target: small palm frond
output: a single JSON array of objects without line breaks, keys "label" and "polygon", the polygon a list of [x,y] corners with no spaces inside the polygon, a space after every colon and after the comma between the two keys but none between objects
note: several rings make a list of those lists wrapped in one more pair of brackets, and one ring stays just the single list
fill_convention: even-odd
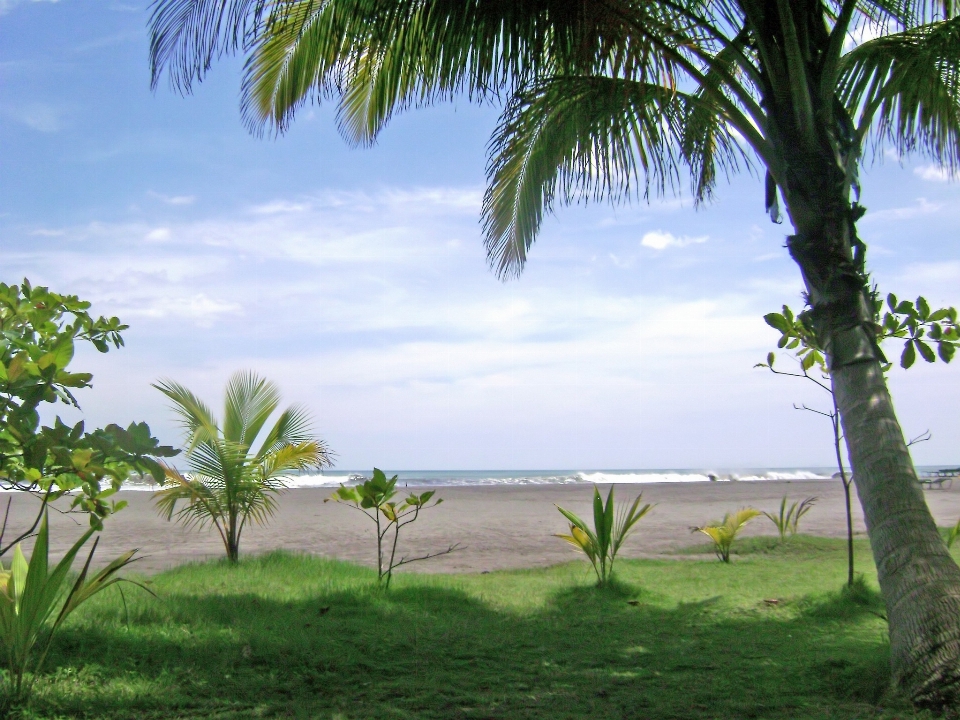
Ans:
[{"label": "small palm frond", "polygon": [[510,102],[490,144],[488,175],[492,181],[484,197],[483,214],[489,263],[501,277],[520,273],[546,210],[550,211],[558,195],[565,204],[580,199],[615,201],[635,195],[648,195],[652,187],[658,195],[676,186],[679,176],[677,149],[682,132],[683,93],[660,85],[601,77],[557,77],[542,83]]},{"label": "small palm frond", "polygon": [[223,435],[224,439],[250,448],[263,426],[281,402],[279,390],[275,384],[260,377],[250,371],[242,371],[234,374],[230,379],[226,388],[224,409]]},{"label": "small palm frond", "polygon": [[172,408],[179,417],[181,426],[187,434],[187,453],[199,443],[219,437],[219,428],[210,408],[187,388],[167,378],[151,385],[172,400],[174,404]]},{"label": "small palm frond", "polygon": [[283,412],[265,436],[256,455],[258,461],[283,445],[307,442],[313,439],[312,432],[312,421],[306,410],[301,406],[294,405],[288,408]]},{"label": "small palm frond", "polygon": [[900,28],[912,28],[922,24],[953,17],[958,10],[958,6],[955,0],[859,0],[857,9],[860,14],[874,24],[886,26],[894,24]]},{"label": "small palm frond", "polygon": [[[186,527],[204,528],[210,521],[217,525],[225,515],[225,511],[216,492],[212,489],[200,478],[187,478],[174,468],[167,468],[167,479],[173,481],[171,485],[154,494],[154,501],[161,516],[168,520],[175,518]],[[176,509],[179,503],[183,503],[179,510]]]},{"label": "small palm frond", "polygon": [[239,483],[236,489],[236,503],[239,510],[239,514],[242,519],[241,527],[246,524],[248,520],[257,525],[264,525],[275,513],[278,507],[274,496],[284,488],[271,486],[252,479]]},{"label": "small palm frond", "polygon": [[853,117],[860,116],[859,131],[864,134],[873,128],[879,146],[888,141],[900,153],[920,152],[951,171],[960,170],[960,16],[950,20],[928,24],[899,33],[883,36],[861,44],[841,59],[839,96]]},{"label": "small palm frond", "polygon": [[350,39],[356,37],[347,14],[335,12],[335,3],[304,0],[279,4],[259,36],[245,65],[241,96],[241,111],[250,129],[259,133],[268,122],[282,132],[288,127],[298,109],[312,92],[316,92],[318,99],[333,96],[341,84],[341,77],[352,52]]},{"label": "small palm frond", "polygon": [[192,476],[202,477],[211,479],[206,483],[218,488],[226,487],[235,478],[241,476],[246,465],[246,450],[244,446],[218,439],[200,444],[186,455],[187,462]]},{"label": "small palm frond", "polygon": [[635,498],[632,505],[622,505],[618,510],[612,536],[611,545],[612,555],[615,556],[624,542],[635,529],[640,520],[653,508],[653,504],[647,503],[641,507],[642,493]]},{"label": "small palm frond", "polygon": [[312,441],[295,444],[286,444],[274,450],[259,460],[259,479],[265,483],[276,481],[287,473],[294,470],[302,470],[320,465],[323,460],[323,449],[320,442]]},{"label": "small palm frond", "polygon": [[[724,113],[706,90],[726,95],[721,70],[729,76],[735,76],[739,73],[737,58],[744,50],[745,41],[737,43],[718,52],[713,58],[714,65],[704,75],[706,87],[700,87],[693,97],[697,100],[685,102],[685,115],[682,122],[683,133],[681,143],[682,155],[690,171],[691,189],[694,200],[699,203],[710,198],[720,172],[729,180],[731,174],[739,171],[741,163],[747,167],[751,167],[750,160],[724,120]],[[732,103],[736,101],[728,97]]]},{"label": "small palm frond", "polygon": [[266,4],[266,0],[153,0],[149,25],[151,40],[150,50],[151,84],[155,88],[164,69],[168,69],[171,85],[182,92],[190,92],[194,83],[202,80],[216,58],[244,47],[254,30]]},{"label": "small palm frond", "polygon": [[[417,105],[424,105],[462,93],[471,99],[494,99],[547,69],[596,68],[599,62],[621,70],[631,70],[641,53],[623,50],[633,36],[621,8],[564,0],[530,0],[514,3],[483,0],[400,2],[393,0],[294,0],[277,4],[251,44],[252,53],[247,64],[242,103],[249,123],[255,128],[269,121],[282,130],[288,125],[294,112],[313,92],[318,100],[333,94],[342,97],[338,117],[344,137],[357,144],[372,144],[381,128],[396,112]],[[662,65],[662,57],[649,55]]]}]

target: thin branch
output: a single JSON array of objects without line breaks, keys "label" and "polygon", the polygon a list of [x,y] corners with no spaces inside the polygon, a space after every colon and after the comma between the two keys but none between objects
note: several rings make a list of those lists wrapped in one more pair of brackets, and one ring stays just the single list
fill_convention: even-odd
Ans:
[{"label": "thin branch", "polygon": [[793,404],[794,409],[808,411],[831,419],[835,417],[834,413],[831,413],[823,411],[808,407],[804,404],[801,405]]},{"label": "thin branch", "polygon": [[404,557],[393,566],[393,570],[405,564],[425,560],[444,555],[449,554],[455,551],[465,549],[459,542],[450,546],[445,550],[414,558],[410,558]]},{"label": "thin branch", "polygon": [[[45,510],[48,505],[48,501],[52,486],[51,485],[44,494],[38,513],[29,529],[27,530],[14,540],[4,547],[0,547],[0,558],[4,555],[13,547],[25,539],[34,535],[37,527],[42,519]],[[8,499],[8,513],[9,511],[9,503],[12,498]],[[4,529],[6,525],[6,518],[4,524]]]},{"label": "thin branch", "polygon": [[907,442],[907,447],[923,442],[928,441],[932,438],[932,434],[929,430],[925,430],[924,432]]},{"label": "thin branch", "polygon": [[0,529],[0,547],[2,547],[2,542],[7,528],[10,509],[13,495],[9,496],[2,526]]}]

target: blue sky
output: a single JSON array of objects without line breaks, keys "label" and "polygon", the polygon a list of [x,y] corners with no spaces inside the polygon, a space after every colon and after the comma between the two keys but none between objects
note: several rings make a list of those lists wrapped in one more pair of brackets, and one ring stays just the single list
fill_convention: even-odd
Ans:
[{"label": "blue sky", "polygon": [[[759,181],[745,174],[719,189],[714,203],[696,211],[687,199],[561,209],[546,222],[522,278],[502,284],[486,267],[479,221],[487,140],[496,123],[497,109],[461,102],[397,116],[372,149],[351,149],[338,137],[331,107],[307,108],[281,139],[255,139],[243,129],[238,110],[239,60],[221,61],[192,97],[149,88],[145,2],[0,0],[0,235],[3,281],[31,280],[94,301],[94,310],[129,322],[126,349],[103,356],[84,352],[75,365],[95,372],[95,387],[81,398],[86,418],[97,424],[146,419],[168,443],[179,437],[161,396],[148,385],[162,376],[178,380],[214,402],[232,371],[249,367],[279,382],[286,400],[308,406],[343,467],[411,469],[777,467],[831,464],[830,430],[825,421],[792,409],[793,402],[820,400],[803,386],[753,368],[777,340],[760,316],[784,303],[799,307],[800,278],[783,248],[785,229],[766,220]],[[926,161],[882,156],[864,176],[863,201],[870,211],[860,226],[876,282],[906,298],[923,292],[933,303],[960,305],[960,186]],[[917,463],[940,464],[960,461],[956,386],[960,365],[937,365],[890,375],[899,415],[908,435],[930,429],[934,439],[915,448]]]}]

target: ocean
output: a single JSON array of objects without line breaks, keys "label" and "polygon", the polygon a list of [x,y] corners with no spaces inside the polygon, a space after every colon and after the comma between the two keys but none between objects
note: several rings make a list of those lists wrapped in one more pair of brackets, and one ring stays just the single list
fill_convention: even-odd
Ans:
[{"label": "ocean", "polygon": [[[389,477],[396,474],[399,486],[422,487],[475,486],[550,485],[634,484],[720,482],[758,482],[774,480],[814,480],[831,479],[837,468],[819,467],[801,468],[695,469],[546,470],[442,470],[420,471],[414,470],[394,471],[384,467]],[[371,471],[333,469],[320,473],[305,473],[288,476],[286,484],[291,488],[334,488],[341,484],[356,484],[361,478],[370,476]],[[156,485],[128,480],[123,489],[152,491],[157,489]]]}]

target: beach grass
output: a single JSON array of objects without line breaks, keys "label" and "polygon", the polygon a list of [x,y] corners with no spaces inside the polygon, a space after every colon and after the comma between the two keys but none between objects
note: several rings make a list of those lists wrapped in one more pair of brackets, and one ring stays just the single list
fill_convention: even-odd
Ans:
[{"label": "beach grass", "polygon": [[184,566],[151,578],[154,598],[135,588],[105,593],[76,614],[54,646],[27,718],[325,718],[341,720],[368,718],[791,718],[920,718],[888,688],[888,649],[885,623],[866,542],[857,540],[857,562],[865,577],[855,593],[844,592],[844,541],[796,535],[782,545],[769,538],[744,539],[728,566],[706,555],[678,554],[676,559],[617,561],[615,584],[599,591],[587,562],[573,562],[544,569],[464,575],[400,574],[389,592],[378,590],[373,570],[321,558],[285,553],[244,559],[235,567],[217,562]]}]

